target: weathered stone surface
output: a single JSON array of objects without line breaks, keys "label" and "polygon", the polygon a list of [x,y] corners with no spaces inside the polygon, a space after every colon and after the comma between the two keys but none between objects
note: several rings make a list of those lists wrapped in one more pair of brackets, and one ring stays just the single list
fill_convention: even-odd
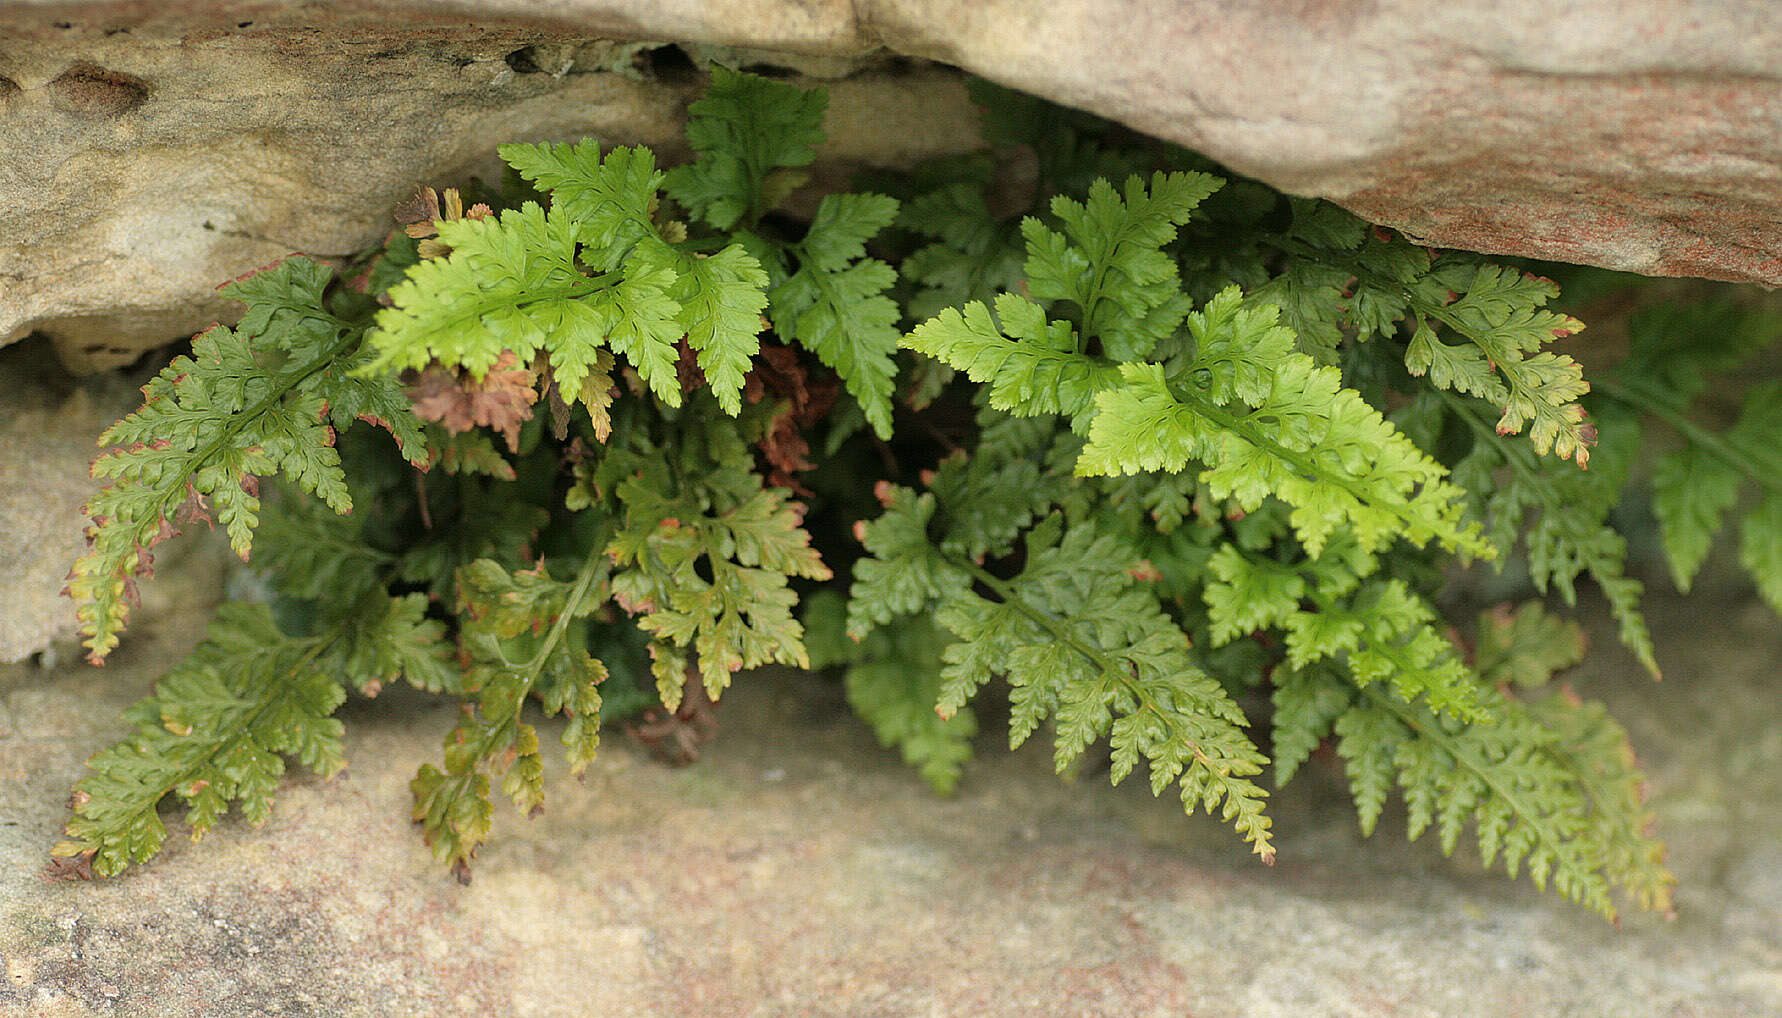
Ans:
[{"label": "weathered stone surface", "polygon": [[1290,1018],[1307,1016],[1745,1018],[1782,1013],[1782,908],[1773,873],[1782,832],[1782,720],[1774,712],[1782,639],[1768,610],[1748,600],[1653,603],[1668,681],[1653,685],[1616,649],[1612,623],[1593,625],[1599,655],[1579,681],[1633,727],[1679,878],[1677,922],[1632,915],[1619,930],[1526,884],[1480,872],[1468,849],[1445,861],[1430,844],[1406,845],[1391,818],[1371,842],[1358,839],[1335,761],[1319,758],[1275,802],[1281,862],[1264,869],[1217,820],[1184,817],[1171,797],[1152,800],[1138,779],[1111,791],[1099,780],[1059,783],[1039,742],[1010,757],[991,732],[957,799],[938,800],[848,717],[833,684],[791,675],[744,675],[720,707],[724,732],[697,766],[667,771],[615,734],[581,784],[562,772],[547,723],[547,812],[527,822],[498,804],[496,831],[466,888],[433,863],[407,819],[407,776],[438,753],[451,708],[401,690],[347,706],[349,770],[332,781],[294,780],[259,831],[229,821],[196,847],[178,834],[162,860],[110,884],[42,884],[35,874],[66,815],[62,803],[84,757],[120,732],[116,713],[197,637],[206,587],[189,586],[172,611],[145,617],[103,672],[73,662],[53,672],[0,665],[0,1018],[310,1015],[967,1016],[1104,1015]]},{"label": "weathered stone surface", "polygon": [[340,256],[369,244],[413,185],[488,170],[495,142],[582,137],[657,145],[673,155],[683,106],[697,86],[685,66],[609,40],[638,39],[780,51],[762,60],[835,80],[831,155],[889,163],[972,146],[971,114],[955,79],[939,68],[890,73],[869,55],[936,59],[1172,138],[1288,191],[1332,197],[1363,215],[1439,244],[1652,272],[1782,283],[1782,26],[1766,0],[1505,2],[1247,0],[1237,3],[986,0],[612,0],[337,3],[0,0],[0,326],[0,343],[42,329],[78,367],[104,367],[228,313],[212,286],[292,250]]},{"label": "weathered stone surface", "polygon": [[73,603],[60,595],[69,567],[85,549],[84,519],[79,510],[97,485],[87,469],[97,449],[93,441],[107,423],[129,411],[135,392],[120,379],[106,374],[78,380],[61,371],[46,341],[36,340],[0,350],[0,663],[20,660],[75,632]]},{"label": "weathered stone surface", "polygon": [[1289,192],[1332,198],[1361,215],[1443,246],[1543,257],[1647,273],[1782,283],[1782,20],[1765,0],[1543,2],[1539,0],[1248,0],[1210,5],[1172,2],[1030,4],[1019,0],[885,0],[863,7],[868,24],[893,48],[957,64],[1016,87],[1099,112],[1192,148]]}]

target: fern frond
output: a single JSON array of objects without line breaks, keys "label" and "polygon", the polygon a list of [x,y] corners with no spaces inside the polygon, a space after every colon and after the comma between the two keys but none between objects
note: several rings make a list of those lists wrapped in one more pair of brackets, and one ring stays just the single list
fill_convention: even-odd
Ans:
[{"label": "fern frond", "polygon": [[370,339],[378,354],[365,371],[419,369],[434,361],[464,368],[479,378],[507,354],[524,364],[543,353],[562,392],[579,394],[586,379],[600,375],[606,350],[625,356],[664,403],[680,405],[679,342],[686,337],[726,413],[740,412],[740,390],[749,359],[756,353],[767,277],[753,257],[735,245],[704,258],[664,240],[652,220],[661,175],[649,150],[617,148],[601,156],[597,144],[502,146],[501,154],[525,176],[552,191],[549,211],[531,202],[495,217],[442,221],[436,225],[449,256],[421,261],[388,294],[393,305],[380,311]]},{"label": "fern frond", "polygon": [[414,800],[413,813],[436,857],[467,879],[469,861],[488,836],[493,818],[490,772],[502,775],[501,790],[525,813],[541,807],[543,800],[542,766],[536,729],[520,719],[526,698],[546,687],[545,706],[572,713],[571,725],[564,738],[577,772],[590,761],[598,737],[599,697],[597,686],[606,677],[605,667],[587,653],[572,623],[591,614],[605,599],[610,564],[597,546],[572,582],[554,581],[545,567],[512,573],[490,560],[478,560],[460,572],[459,607],[468,619],[460,642],[471,662],[470,685],[478,691],[477,704],[445,738],[444,768],[425,763],[409,784]]},{"label": "fern frond", "polygon": [[1105,737],[1111,739],[1113,783],[1121,782],[1141,761],[1148,763],[1153,795],[1177,783],[1185,810],[1216,812],[1233,825],[1267,863],[1274,855],[1263,790],[1249,780],[1267,761],[1243,732],[1244,716],[1221,686],[1197,667],[1190,655],[1187,639],[1130,572],[1137,565],[1115,540],[1075,526],[1061,535],[1057,517],[1028,534],[1028,565],[1010,581],[973,566],[971,576],[994,594],[993,600],[970,594],[945,601],[935,617],[959,639],[945,651],[946,667],[940,709],[947,712],[993,675],[1005,675],[1012,686],[1011,743],[1017,745],[1048,715],[1056,721],[1055,763],[1066,770],[1090,743]]},{"label": "fern frond", "polygon": [[1120,379],[1119,367],[1080,352],[1078,337],[1067,322],[1047,322],[1043,308],[1018,295],[1005,293],[996,298],[996,321],[984,305],[974,301],[962,310],[948,309],[916,327],[905,339],[905,346],[965,372],[970,379],[988,386],[991,407],[1021,416],[1059,414],[1074,417],[1084,414],[1092,404],[1096,393],[1116,385]]},{"label": "fern frond", "polygon": [[1433,608],[1399,579],[1364,579],[1376,569],[1371,557],[1349,543],[1316,559],[1286,565],[1246,554],[1230,543],[1218,547],[1208,565],[1212,575],[1204,592],[1215,645],[1223,645],[1266,628],[1283,632],[1289,667],[1300,671],[1318,661],[1335,658],[1362,689],[1384,681],[1406,702],[1422,697],[1430,710],[1472,721],[1489,720],[1478,700],[1477,681],[1444,636]]},{"label": "fern frond", "polygon": [[340,722],[330,717],[346,694],[319,658],[333,641],[332,637],[291,640],[278,630],[265,604],[233,603],[220,609],[203,644],[157,684],[153,695],[132,707],[125,717],[135,725],[131,735],[89,760],[90,775],[76,788],[76,811],[66,830],[73,842],[63,854],[91,853],[94,872],[109,877],[160,852],[167,831],[156,810],[170,793],[185,801],[194,841],[210,830],[235,802],[250,823],[261,824],[269,817],[272,795],[290,755],[325,777],[344,766]]},{"label": "fern frond", "polygon": [[694,162],[670,172],[665,183],[668,194],[691,213],[725,232],[739,225],[751,229],[762,214],[777,205],[805,179],[794,169],[811,164],[825,136],[821,126],[828,99],[824,90],[802,90],[790,84],[713,65],[708,93],[690,105],[686,140],[697,154]]},{"label": "fern frond", "polygon": [[682,252],[677,267],[679,277],[667,294],[681,305],[677,320],[684,330],[697,364],[725,412],[734,416],[740,413],[744,377],[759,346],[760,317],[769,300],[766,288],[770,279],[760,264],[741,247],[733,244],[707,257]]},{"label": "fern frond", "polygon": [[1583,660],[1586,647],[1585,633],[1576,623],[1547,614],[1540,601],[1528,601],[1512,612],[1507,606],[1483,612],[1479,617],[1473,667],[1485,684],[1532,690],[1546,685],[1555,673],[1571,668]]},{"label": "fern frond", "polygon": [[908,301],[907,312],[912,319],[925,320],[950,307],[960,307],[972,302],[991,303],[999,292],[1014,291],[1021,283],[1024,254],[1017,220],[997,220],[985,202],[982,182],[957,181],[911,199],[902,206],[897,224],[934,240],[906,257],[898,268],[901,275],[916,282],[921,289]]},{"label": "fern frond", "polygon": [[1559,293],[1553,282],[1501,266],[1481,265],[1466,282],[1458,298],[1442,306],[1416,299],[1412,302],[1422,316],[1435,319],[1465,338],[1475,350],[1445,346],[1426,325],[1418,327],[1405,360],[1413,375],[1429,374],[1434,384],[1484,398],[1503,410],[1495,428],[1500,435],[1519,434],[1526,426],[1535,452],[1574,459],[1581,468],[1586,464],[1596,437],[1577,401],[1591,389],[1573,358],[1540,350],[1545,344],[1584,329],[1578,319],[1542,307]]},{"label": "fern frond", "polygon": [[1587,471],[1531,454],[1530,450],[1497,434],[1473,406],[1445,392],[1438,396],[1474,434],[1474,448],[1455,466],[1454,475],[1466,490],[1474,493],[1489,532],[1497,546],[1508,548],[1521,536],[1526,543],[1531,577],[1542,592],[1556,588],[1568,604],[1576,603],[1575,578],[1587,570],[1603,593],[1619,625],[1621,639],[1653,676],[1660,674],[1649,630],[1639,607],[1644,585],[1625,573],[1626,540],[1606,522],[1620,496],[1637,439],[1637,427],[1621,413],[1598,414],[1599,436],[1595,466]]},{"label": "fern frond", "polygon": [[1720,531],[1725,514],[1736,504],[1745,481],[1736,468],[1693,444],[1662,456],[1654,468],[1652,510],[1658,521],[1674,584],[1686,594],[1711,548],[1714,536]]},{"label": "fern frond", "polygon": [[1026,273],[1029,293],[1039,300],[1069,300],[1081,310],[1080,334],[1099,340],[1106,357],[1121,362],[1148,358],[1162,340],[1172,335],[1192,305],[1181,291],[1176,261],[1162,250],[1201,202],[1224,184],[1222,180],[1205,173],[1156,173],[1147,184],[1137,176],[1128,177],[1121,193],[1105,180],[1096,180],[1083,203],[1062,195],[1051,200],[1051,211],[1064,227],[1062,234],[1029,217],[1021,226],[1027,245]]},{"label": "fern frond", "polygon": [[1434,825],[1445,853],[1451,853],[1464,827],[1474,825],[1481,855],[1488,866],[1500,861],[1512,877],[1525,868],[1538,887],[1551,880],[1559,893],[1612,919],[1617,914],[1612,892],[1619,888],[1645,907],[1667,909],[1672,878],[1662,865],[1662,848],[1643,832],[1647,821],[1638,793],[1639,778],[1622,732],[1594,706],[1561,693],[1532,708],[1505,698],[1491,705],[1495,723],[1473,726],[1441,719],[1382,690],[1365,690],[1352,708],[1335,721],[1339,752],[1347,762],[1364,832],[1371,832],[1390,784],[1399,785],[1409,808],[1409,836],[1414,839]]},{"label": "fern frond", "polygon": [[860,529],[870,556],[857,563],[848,631],[859,637],[891,618],[925,610],[957,640],[946,647],[936,711],[950,718],[993,676],[1005,676],[1011,685],[1011,743],[1019,746],[1048,716],[1056,721],[1056,765],[1064,770],[1096,739],[1111,738],[1115,783],[1148,761],[1154,795],[1177,783],[1185,809],[1219,810],[1267,861],[1274,856],[1262,790],[1249,780],[1266,762],[1242,731],[1243,715],[1222,688],[1194,665],[1185,636],[1135,578],[1136,560],[1116,539],[1087,524],[1066,529],[1057,515],[1027,533],[1025,569],[1009,580],[939,550],[925,531],[935,511],[935,496],[892,487],[880,494],[888,512]]},{"label": "fern frond", "polygon": [[[551,194],[551,212],[562,214],[559,221],[571,225],[576,239],[587,248],[581,260],[600,273],[617,268],[637,245],[658,239],[652,216],[664,174],[656,168],[655,156],[649,149],[619,146],[602,155],[598,143],[590,139],[573,144],[502,145],[496,151],[520,176]],[[456,251],[456,246],[442,234],[441,239]]]},{"label": "fern frond", "polygon": [[244,328],[233,330],[218,325],[194,338],[191,355],[177,358],[144,388],[144,406],[103,433],[99,444],[113,447],[96,459],[92,473],[110,482],[87,503],[89,552],[73,566],[68,583],[93,662],[98,664],[119,640],[138,581],[152,574],[152,548],[190,521],[220,521],[236,553],[247,558],[260,511],[259,478],[279,473],[341,514],[352,509],[329,421],[344,426],[363,416],[393,431],[411,461],[425,460],[425,441],[393,382],[350,378],[344,373],[361,341],[360,328],[334,317],[319,305],[328,272],[305,259],[293,257],[273,268],[223,288],[224,295],[248,302]]},{"label": "fern frond", "polygon": [[847,628],[850,638],[863,639],[876,627],[889,623],[895,618],[924,611],[933,601],[969,588],[973,578],[965,568],[942,556],[926,530],[938,506],[933,493],[918,494],[906,488],[881,481],[875,491],[885,510],[877,519],[856,524],[855,534],[869,554],[855,563]]},{"label": "fern frond", "polygon": [[1342,387],[1339,373],[1292,350],[1293,334],[1277,325],[1273,308],[1245,306],[1235,288],[1223,292],[1187,322],[1198,346],[1194,358],[1174,381],[1159,364],[1122,364],[1122,385],[1099,393],[1078,473],[1090,475],[1181,469],[1192,462],[1206,464],[1202,477],[1216,496],[1251,511],[1272,495],[1294,507],[1290,518],[1301,541],[1315,557],[1334,534],[1346,527],[1371,552],[1400,537],[1420,546],[1432,540],[1463,555],[1487,557],[1494,553],[1475,527],[1462,521],[1461,491],[1446,481],[1444,470],[1395,429],[1352,390]]},{"label": "fern frond", "polygon": [[880,260],[865,257],[865,242],[893,221],[899,204],[892,198],[874,194],[827,195],[821,202],[804,239],[788,248],[798,264],[796,270],[770,292],[769,314],[779,335],[795,340],[836,371],[880,438],[891,436],[891,398],[901,311],[885,292],[896,282],[896,271]]},{"label": "fern frond", "polygon": [[606,550],[616,564],[612,594],[622,607],[638,616],[638,626],[653,635],[661,696],[670,710],[678,706],[685,675],[672,671],[688,649],[697,651],[699,673],[710,697],[718,699],[734,671],[772,663],[808,666],[802,628],[791,612],[797,598],[788,584],[791,577],[824,580],[831,577],[800,524],[801,507],[787,501],[784,489],[766,488],[753,470],[748,451],[732,432],[713,432],[715,462],[711,471],[677,476],[659,459],[641,464],[638,472],[619,483],[614,494],[624,515]]}]

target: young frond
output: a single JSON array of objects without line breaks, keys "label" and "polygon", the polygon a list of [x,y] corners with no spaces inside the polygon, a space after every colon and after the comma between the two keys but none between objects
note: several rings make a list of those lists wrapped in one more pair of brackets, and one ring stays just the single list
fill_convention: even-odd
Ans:
[{"label": "young frond", "polygon": [[1159,342],[1171,335],[1191,306],[1181,291],[1175,260],[1162,250],[1201,202],[1224,184],[1208,173],[1157,173],[1147,183],[1137,176],[1128,177],[1121,193],[1105,180],[1096,180],[1083,203],[1062,195],[1051,200],[1051,213],[1064,225],[1061,233],[1030,217],[1022,223],[1027,245],[1026,274],[1029,294],[1042,301],[1069,300],[1081,310],[1081,335],[1099,340],[1107,357],[1119,362],[1149,358]]}]

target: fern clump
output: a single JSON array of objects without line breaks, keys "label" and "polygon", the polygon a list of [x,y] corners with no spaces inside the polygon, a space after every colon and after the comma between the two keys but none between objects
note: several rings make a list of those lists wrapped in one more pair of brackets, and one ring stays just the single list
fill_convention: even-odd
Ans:
[{"label": "fern clump", "polygon": [[[69,578],[94,662],[113,650],[156,545],[190,522],[218,520],[270,594],[223,608],[204,642],[128,715],[132,732],[92,760],[57,868],[109,876],[155,855],[167,834],[157,807],[172,795],[201,835],[233,806],[261,821],[289,757],[326,776],[344,761],[339,704],[399,681],[464,702],[439,758],[413,777],[414,816],[438,858],[463,876],[492,830],[496,789],[526,813],[545,800],[538,714],[561,716],[561,747],[576,772],[593,760],[604,727],[655,705],[672,714],[718,700],[740,672],[768,665],[840,668],[849,704],[941,793],[969,779],[975,737],[1006,713],[1011,746],[1045,732],[1060,770],[1105,752],[1115,783],[1142,769],[1153,791],[1228,823],[1264,862],[1276,856],[1268,796],[1328,743],[1345,764],[1364,831],[1400,796],[1413,838],[1433,828],[1446,852],[1470,837],[1483,857],[1613,917],[1620,901],[1666,910],[1670,887],[1623,730],[1553,678],[1582,656],[1580,632],[1536,601],[1486,612],[1467,638],[1441,612],[1444,578],[1461,568],[1523,560],[1536,587],[1570,599],[1586,571],[1605,592],[1630,648],[1657,671],[1624,541],[1612,524],[1646,417],[1674,428],[1684,444],[1657,462],[1653,503],[1681,586],[1745,492],[1743,560],[1772,604],[1782,607],[1782,524],[1774,394],[1760,388],[1724,434],[1696,423],[1691,402],[1734,357],[1671,341],[1680,323],[1644,318],[1617,378],[1594,393],[1575,359],[1546,347],[1580,330],[1547,280],[1467,254],[1431,252],[1325,204],[1281,197],[1171,149],[985,86],[987,140],[1030,150],[1038,177],[1012,188],[989,156],[945,161],[788,209],[822,140],[823,93],[719,68],[687,126],[693,161],[664,171],[649,150],[583,143],[502,145],[510,179],[476,198],[426,190],[400,214],[408,226],[344,277],[299,256],[224,288],[247,308],[239,325],[206,331],[145,390],[145,407],[105,433],[88,553]],[[1771,337],[1742,319],[1741,356]]]}]

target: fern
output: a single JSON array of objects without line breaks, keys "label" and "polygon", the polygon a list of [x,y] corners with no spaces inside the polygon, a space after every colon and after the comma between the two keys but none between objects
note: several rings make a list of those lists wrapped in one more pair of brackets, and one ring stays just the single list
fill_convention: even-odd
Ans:
[{"label": "fern", "polygon": [[168,832],[156,809],[163,798],[175,794],[186,803],[193,841],[206,834],[236,801],[250,823],[263,823],[270,814],[271,797],[285,768],[282,754],[290,754],[324,777],[344,767],[341,723],[329,716],[346,696],[339,683],[317,664],[325,641],[290,641],[278,631],[264,605],[226,605],[193,655],[158,682],[155,695],[130,708],[125,717],[134,727],[128,738],[96,755],[88,764],[93,772],[75,791],[76,812],[67,829],[72,840],[57,847],[58,856],[88,855],[97,874],[110,876],[159,852]]},{"label": "fern", "polygon": [[1355,685],[1363,690],[1385,679],[1399,699],[1411,702],[1421,696],[1432,711],[1489,724],[1491,714],[1480,704],[1476,679],[1441,632],[1434,610],[1400,579],[1362,581],[1376,566],[1367,553],[1352,545],[1317,559],[1287,565],[1255,560],[1229,543],[1213,554],[1205,594],[1213,640],[1220,646],[1264,628],[1282,631],[1287,664],[1296,670],[1328,658],[1338,658]]},{"label": "fern", "polygon": [[686,139],[698,155],[693,162],[674,171],[667,182],[671,195],[684,207],[722,232],[739,225],[753,229],[762,215],[778,205],[804,182],[798,167],[809,166],[825,136],[821,127],[828,96],[820,90],[801,90],[789,84],[738,72],[720,65],[712,67],[709,93],[691,105]]},{"label": "fern", "polygon": [[879,436],[890,437],[892,427],[890,413],[900,310],[884,292],[895,282],[896,271],[882,261],[864,257],[865,241],[891,223],[898,203],[882,195],[842,195],[823,198],[804,240],[786,249],[798,267],[770,293],[774,328],[783,336],[796,340],[839,374]]},{"label": "fern", "polygon": [[701,469],[678,472],[660,461],[639,462],[636,473],[619,482],[612,494],[625,509],[606,551],[617,565],[612,594],[624,609],[640,616],[639,627],[653,636],[651,651],[660,697],[671,710],[679,706],[689,649],[697,652],[696,667],[708,695],[717,699],[735,671],[775,662],[809,667],[800,625],[790,612],[797,599],[787,584],[791,576],[824,581],[831,576],[798,524],[798,513],[779,490],[764,488],[752,470],[748,452],[731,431],[711,431],[710,461]]},{"label": "fern", "polygon": [[1473,432],[1474,447],[1455,468],[1455,474],[1472,493],[1497,547],[1509,547],[1520,538],[1526,545],[1530,573],[1539,590],[1557,589],[1568,605],[1576,602],[1575,577],[1588,571],[1604,594],[1620,626],[1621,639],[1655,678],[1660,674],[1653,643],[1639,606],[1644,584],[1625,573],[1626,540],[1607,523],[1625,480],[1637,436],[1633,423],[1620,414],[1600,415],[1599,451],[1594,469],[1583,471],[1531,455],[1526,448],[1503,440],[1471,406],[1446,396],[1453,415]]},{"label": "fern", "polygon": [[658,398],[673,407],[681,403],[677,345],[684,335],[697,334],[696,356],[729,413],[740,410],[741,365],[758,349],[761,269],[741,248],[728,248],[704,265],[658,236],[649,218],[660,177],[647,150],[617,149],[600,159],[592,145],[556,147],[505,146],[503,152],[524,175],[554,189],[549,213],[532,202],[492,218],[440,222],[439,238],[452,251],[446,258],[421,261],[389,292],[393,306],[379,313],[371,341],[379,353],[370,370],[419,369],[434,361],[459,366],[479,377],[507,353],[524,365],[543,351],[560,386],[573,394],[607,351],[626,357]]},{"label": "fern", "polygon": [[[1541,349],[1547,344],[1584,329],[1578,319],[1543,307],[1559,293],[1553,281],[1463,255],[1432,256],[1431,252],[1368,225],[1328,203],[1292,199],[1292,222],[1283,235],[1262,241],[1273,254],[1286,256],[1286,267],[1254,291],[1253,299],[1277,305],[1306,353],[1323,364],[1335,364],[1346,331],[1362,342],[1373,336],[1390,338],[1403,323],[1412,330],[1402,361],[1413,376],[1426,376],[1435,387],[1481,398],[1498,409],[1497,432],[1510,436],[1527,429],[1533,449],[1586,464],[1595,435],[1579,401],[1589,390],[1580,365],[1569,356]],[[1444,331],[1460,338],[1460,343],[1445,342]]]},{"label": "fern", "polygon": [[1213,493],[1247,512],[1272,495],[1293,506],[1292,522],[1302,541],[1315,556],[1337,529],[1347,527],[1370,552],[1400,535],[1417,545],[1433,540],[1464,554],[1484,556],[1492,552],[1477,532],[1461,522],[1460,491],[1445,481],[1442,469],[1401,436],[1353,391],[1341,388],[1339,374],[1291,351],[1291,334],[1274,327],[1270,315],[1243,311],[1235,290],[1225,292],[1189,321],[1198,352],[1182,371],[1187,383],[1170,387],[1161,364],[1123,366],[1123,385],[1100,394],[1079,471],[1087,474],[1179,469],[1191,461],[1201,461]]},{"label": "fern", "polygon": [[900,311],[887,294],[897,272],[881,260],[866,256],[865,244],[895,219],[899,203],[881,194],[825,195],[801,240],[783,239],[760,229],[761,216],[780,205],[806,179],[798,168],[809,164],[825,136],[820,125],[827,97],[786,84],[715,67],[710,93],[690,107],[689,141],[700,155],[693,163],[673,171],[665,181],[669,196],[762,260],[770,281],[769,314],[777,334],[806,348],[838,374],[880,438],[891,437],[891,400]]},{"label": "fern", "polygon": [[902,275],[918,283],[920,290],[908,300],[909,315],[925,320],[950,307],[992,302],[999,291],[1013,290],[1021,278],[1023,257],[1018,221],[998,219],[987,204],[982,190],[990,182],[986,175],[938,187],[903,204],[897,224],[933,240],[909,255],[899,268]]},{"label": "fern", "polygon": [[[1276,852],[1262,773],[1283,784],[1334,740],[1366,832],[1402,796],[1412,838],[1432,829],[1447,852],[1471,829],[1482,856],[1612,917],[1622,901],[1662,911],[1671,891],[1624,731],[1559,677],[1583,655],[1581,631],[1534,603],[1481,614],[1469,647],[1436,611],[1449,565],[1523,555],[1536,586],[1571,602],[1585,573],[1602,588],[1627,643],[1654,673],[1658,663],[1614,520],[1647,415],[1680,439],[1655,465],[1653,500],[1677,584],[1687,586],[1728,516],[1741,517],[1743,561],[1765,597],[1782,608],[1782,391],[1759,385],[1728,428],[1708,428],[1696,400],[1769,336],[1757,316],[1637,324],[1629,360],[1594,389],[1550,342],[1578,329],[1547,280],[1473,256],[1431,252],[1322,202],[1285,198],[1164,145],[1107,145],[1108,125],[980,84],[987,140],[1030,149],[1030,173],[1007,173],[984,154],[874,179],[883,191],[796,196],[822,141],[823,94],[720,68],[687,123],[693,162],[663,172],[649,150],[584,143],[501,146],[512,186],[481,201],[426,189],[400,212],[406,227],[352,269],[359,293],[300,257],[225,287],[247,310],[237,327],[211,329],[145,389],[145,407],[107,432],[89,552],[69,578],[95,660],[114,646],[157,541],[213,515],[266,582],[270,602],[225,606],[202,645],[129,714],[131,733],[95,758],[60,854],[107,876],[154,855],[167,835],[157,809],[172,796],[200,835],[232,808],[263,821],[289,757],[326,776],[345,760],[338,704],[400,681],[464,702],[460,719],[410,785],[425,840],[462,879],[494,828],[496,791],[530,814],[545,800],[538,712],[559,722],[571,771],[588,767],[610,722],[636,710],[692,739],[738,673],[761,666],[835,667],[852,709],[941,793],[968,783],[984,688],[1005,687],[1012,746],[1048,730],[1061,772],[1105,745],[1115,783],[1144,767],[1155,795],[1172,788],[1188,813],[1218,814],[1267,862]],[[1720,348],[1676,338],[1694,329],[1737,333]],[[345,430],[362,418],[394,434],[396,446]],[[288,482],[262,506],[261,478]]]},{"label": "fern", "polygon": [[571,715],[563,736],[574,773],[584,771],[598,745],[599,691],[607,670],[576,641],[571,623],[596,609],[610,565],[598,551],[587,558],[573,583],[553,581],[543,566],[531,572],[510,573],[491,560],[478,560],[460,571],[460,609],[468,619],[460,640],[472,660],[465,684],[478,692],[476,706],[445,738],[444,770],[425,763],[410,784],[415,802],[413,813],[436,857],[466,876],[470,859],[489,833],[493,817],[488,769],[502,771],[501,791],[527,814],[543,804],[542,764],[536,729],[520,717],[528,696],[541,691],[546,709]]}]

